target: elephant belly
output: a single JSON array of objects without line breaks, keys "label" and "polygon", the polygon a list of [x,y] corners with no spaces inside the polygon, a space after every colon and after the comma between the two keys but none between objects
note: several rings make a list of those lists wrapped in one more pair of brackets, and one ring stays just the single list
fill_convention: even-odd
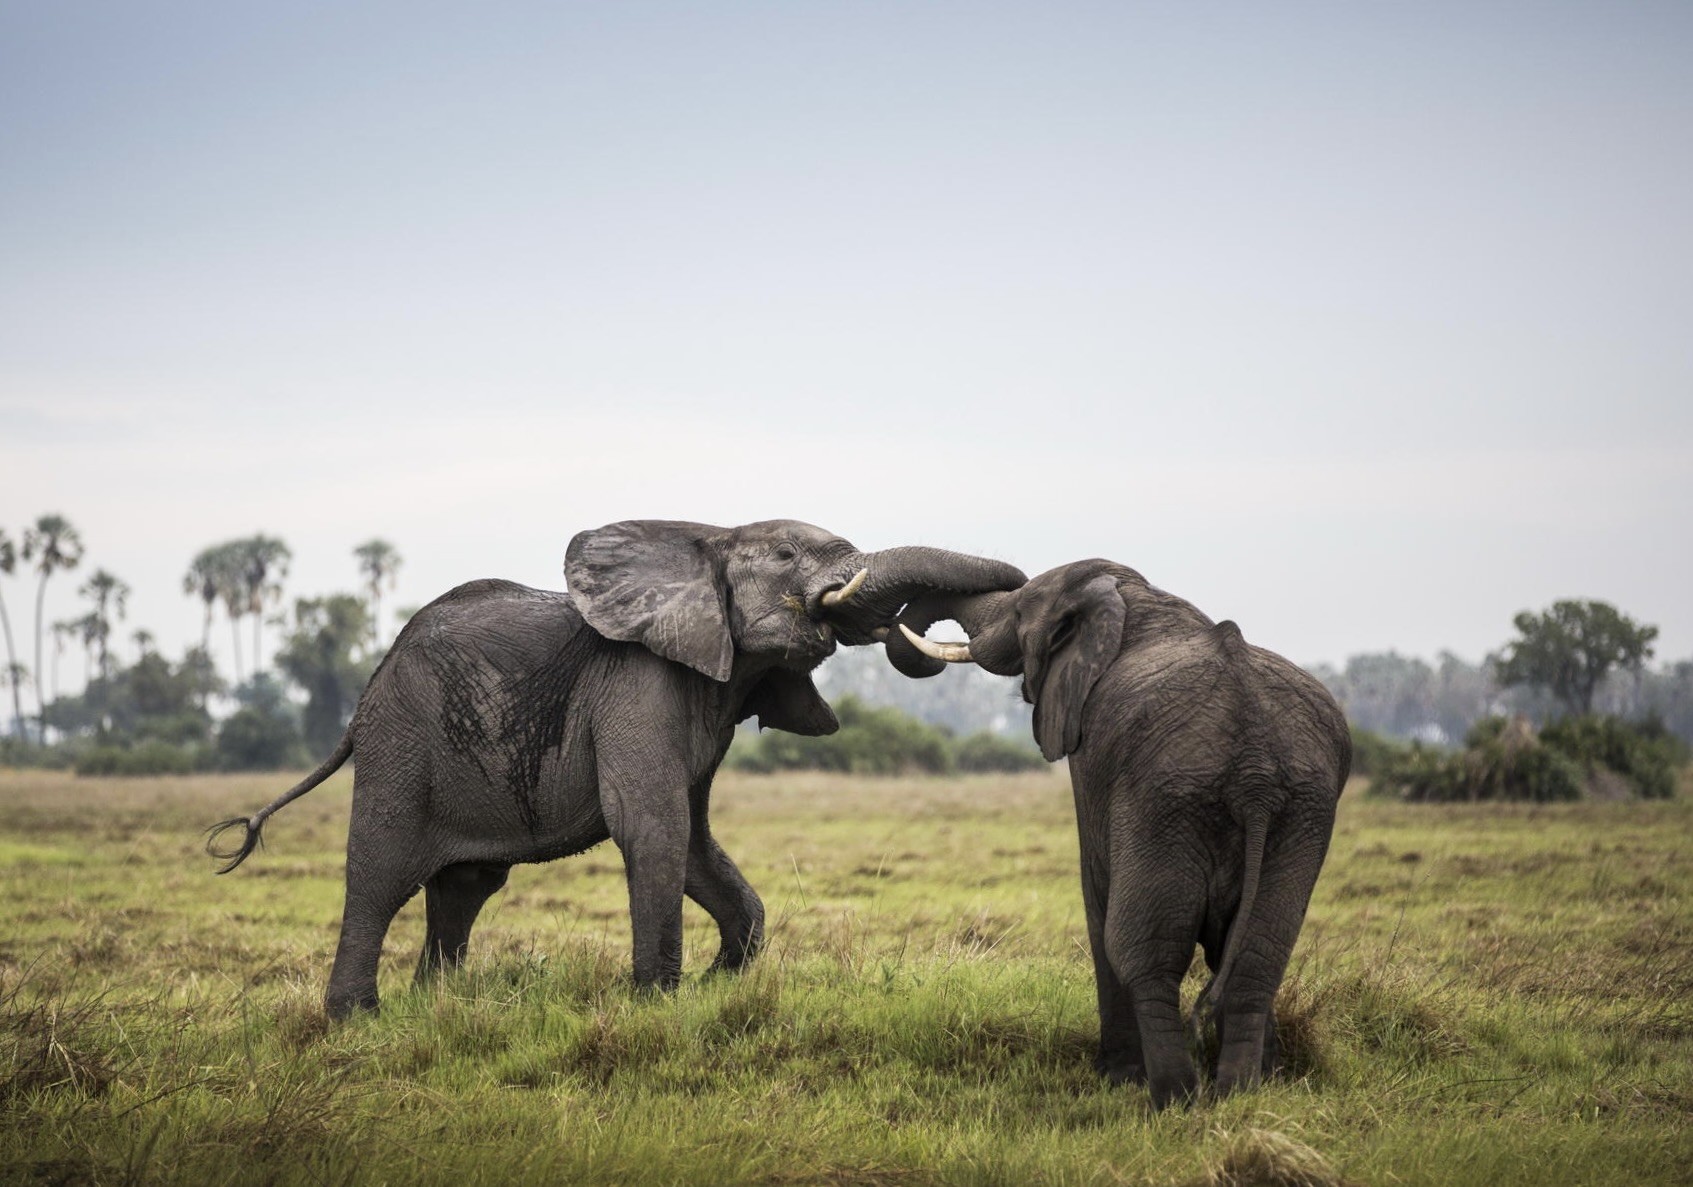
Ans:
[{"label": "elephant belly", "polygon": [[507,764],[490,772],[460,762],[453,771],[438,772],[430,799],[434,830],[452,838],[456,859],[521,863],[545,861],[581,852],[607,839],[609,834],[601,807],[593,763],[585,746],[580,751],[554,750],[533,764]]}]

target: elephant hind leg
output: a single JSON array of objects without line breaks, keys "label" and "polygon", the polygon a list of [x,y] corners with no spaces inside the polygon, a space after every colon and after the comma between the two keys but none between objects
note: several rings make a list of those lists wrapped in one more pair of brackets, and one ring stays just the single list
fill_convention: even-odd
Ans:
[{"label": "elephant hind leg", "polygon": [[[1267,1080],[1274,1078],[1284,1068],[1280,1040],[1273,1008],[1264,1018],[1261,1044],[1260,1079]],[[1247,1023],[1231,1023],[1228,1008],[1219,1004],[1214,1014],[1217,1037],[1217,1047],[1209,1067],[1210,1078],[1217,1081],[1220,1073],[1221,1053],[1229,1044],[1231,1034],[1240,1034]],[[1240,1072],[1236,1071],[1232,1077],[1232,1087],[1245,1087],[1240,1081]]]},{"label": "elephant hind leg", "polygon": [[510,867],[491,863],[467,862],[446,866],[425,882],[426,935],[415,978],[420,983],[439,970],[456,968],[463,959],[472,927],[484,903],[505,884]]},{"label": "elephant hind leg", "polygon": [[413,878],[369,875],[349,864],[346,897],[339,940],[325,998],[325,1009],[332,1020],[343,1020],[358,1011],[378,1009],[377,972],[383,941],[394,916],[416,890],[419,883]]},{"label": "elephant hind leg", "polygon": [[[1183,887],[1174,878],[1136,880],[1114,873],[1104,938],[1113,971],[1132,1003],[1148,1087],[1157,1110],[1194,1098],[1199,1090],[1198,1070],[1189,1049],[1187,1031],[1180,1008],[1180,985],[1190,964],[1198,932],[1203,888]],[[1135,896],[1118,893],[1124,885],[1144,888]],[[1156,887],[1156,893],[1146,894],[1146,887]]]},{"label": "elephant hind leg", "polygon": [[1273,1005],[1293,951],[1316,875],[1316,863],[1309,861],[1267,862],[1250,926],[1219,1004],[1220,1049],[1215,1089],[1219,1097],[1239,1089],[1252,1087],[1280,1069],[1281,1058]]}]

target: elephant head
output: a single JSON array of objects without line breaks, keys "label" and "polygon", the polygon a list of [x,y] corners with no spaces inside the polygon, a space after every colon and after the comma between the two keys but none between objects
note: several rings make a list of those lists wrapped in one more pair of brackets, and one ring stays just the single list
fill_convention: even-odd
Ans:
[{"label": "elephant head", "polygon": [[[930,595],[916,601],[900,616],[898,641],[889,637],[889,661],[907,675],[921,677],[936,674],[949,662],[972,662],[998,675],[1023,675],[1023,698],[1034,706],[1033,731],[1043,754],[1050,762],[1073,752],[1080,744],[1082,711],[1089,693],[1122,649],[1129,606],[1119,588],[1124,582],[1139,582],[1156,601],[1158,593],[1130,568],[1103,559],[1067,564],[1036,577],[1014,592],[989,592],[970,596]],[[922,636],[931,624],[945,618],[957,620],[969,636],[969,644],[934,644]]]},{"label": "elephant head", "polygon": [[[760,668],[811,671],[841,643],[858,646],[887,637],[900,612],[915,598],[1014,589],[1026,580],[1022,571],[1002,562],[925,547],[905,547],[867,553],[821,528],[791,520],[772,520],[730,528],[681,521],[632,520],[577,534],[569,545],[564,566],[571,599],[590,627],[607,638],[640,644],[717,682],[729,681],[738,657]],[[787,720],[760,720],[802,732],[833,732],[833,717],[802,676],[803,688],[787,689],[778,675],[774,683],[798,698]],[[782,718],[780,706],[770,705],[771,714]]]}]

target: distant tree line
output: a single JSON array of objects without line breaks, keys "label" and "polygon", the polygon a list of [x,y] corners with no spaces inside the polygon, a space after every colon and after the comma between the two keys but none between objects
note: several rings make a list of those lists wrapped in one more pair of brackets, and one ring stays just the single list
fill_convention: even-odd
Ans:
[{"label": "distant tree line", "polygon": [[[115,641],[133,590],[115,574],[97,567],[77,589],[84,612],[49,624],[45,616],[46,588],[57,574],[79,568],[86,552],[80,534],[65,516],[48,513],[14,537],[0,527],[0,577],[34,577],[33,665],[26,664],[0,580],[0,631],[6,650],[0,762],[54,764],[107,773],[296,767],[334,747],[384,649],[380,609],[403,560],[390,542],[374,538],[352,550],[364,591],[295,598],[285,613],[283,587],[293,557],[285,541],[260,533],[207,546],[187,561],[181,589],[203,605],[201,640],[175,662],[159,654],[147,629],[133,631],[134,659],[126,664]],[[1312,670],[1340,700],[1355,731],[1355,769],[1408,798],[1562,797],[1609,772],[1640,794],[1662,794],[1693,737],[1693,660],[1648,671],[1658,628],[1640,625],[1604,602],[1561,601],[1543,612],[1516,615],[1517,636],[1478,665],[1443,652],[1433,664],[1391,652],[1354,656],[1340,668],[1317,664]],[[842,722],[838,735],[820,739],[744,730],[730,754],[729,765],[750,770],[814,768],[865,774],[1016,770],[1039,765],[1018,683],[963,664],[927,681],[910,681],[891,669],[878,648],[844,649],[815,675]],[[81,692],[61,695],[59,660],[73,642],[85,651]],[[229,623],[231,649],[227,676],[212,660],[212,632],[219,613]],[[1514,720],[1541,727],[1535,743],[1563,757],[1533,756]],[[276,651],[266,668],[265,628],[275,631]],[[242,629],[251,618],[250,656]]]},{"label": "distant tree line", "polygon": [[[175,662],[158,653],[151,631],[134,631],[135,659],[125,664],[113,642],[126,613],[132,587],[104,569],[97,569],[77,590],[88,608],[82,615],[50,624],[55,644],[50,664],[44,656],[46,585],[56,573],[77,568],[85,553],[80,534],[62,514],[40,516],[17,541],[0,528],[0,573],[13,577],[21,563],[36,576],[33,668],[22,663],[0,581],[0,623],[6,648],[6,686],[10,712],[0,736],[0,762],[74,766],[88,773],[160,773],[215,769],[269,769],[299,765],[334,747],[383,649],[379,612],[383,587],[391,589],[402,558],[389,542],[375,538],[353,550],[365,588],[364,596],[342,593],[296,598],[287,614],[280,611],[292,553],[284,541],[262,533],[209,546],[189,560],[181,588],[204,605],[201,641]],[[58,662],[66,642],[80,642],[87,656],[82,688],[75,696],[60,693]],[[220,611],[229,623],[231,650],[228,677],[218,671],[211,654],[212,626]],[[264,629],[280,631],[271,671],[265,667]],[[244,655],[242,626],[252,619],[251,655]],[[33,692],[34,717],[25,717],[24,689]]]},{"label": "distant tree line", "polygon": [[927,723],[891,706],[872,706],[850,692],[832,702],[841,728],[832,736],[808,737],[775,730],[759,733],[745,729],[738,735],[725,762],[732,769],[762,772],[785,770],[821,770],[864,775],[1000,773],[1044,768],[1046,762],[1032,744],[983,729],[960,737],[947,727]]},{"label": "distant tree line", "polygon": [[815,674],[815,685],[832,704],[849,694],[868,704],[891,707],[960,737],[980,731],[1026,741],[1032,737],[1031,708],[1022,700],[1019,679],[997,676],[971,664],[951,665],[935,677],[917,680],[905,677],[889,664],[881,647],[840,648]]},{"label": "distant tree line", "polygon": [[1563,601],[1540,614],[1525,611],[1515,617],[1519,636],[1475,665],[1443,651],[1434,664],[1390,652],[1353,656],[1340,669],[1323,663],[1310,668],[1342,704],[1354,726],[1391,737],[1442,745],[1458,745],[1478,719],[1520,714],[1537,723],[1568,715],[1602,714],[1637,720],[1655,720],[1668,732],[1693,743],[1693,661],[1681,661],[1654,671],[1646,667],[1658,629],[1637,624],[1604,602]]},{"label": "distant tree line", "polygon": [[[1319,672],[1346,707],[1353,727],[1354,772],[1370,777],[1374,792],[1419,802],[1667,798],[1676,793],[1678,773],[1688,762],[1693,728],[1693,663],[1680,663],[1659,674],[1645,671],[1659,629],[1636,623],[1604,602],[1561,600],[1543,613],[1522,612],[1513,620],[1519,634],[1477,669],[1444,654],[1438,669],[1394,655],[1355,657],[1343,672]],[[1442,745],[1455,735],[1462,738],[1461,748]]]}]

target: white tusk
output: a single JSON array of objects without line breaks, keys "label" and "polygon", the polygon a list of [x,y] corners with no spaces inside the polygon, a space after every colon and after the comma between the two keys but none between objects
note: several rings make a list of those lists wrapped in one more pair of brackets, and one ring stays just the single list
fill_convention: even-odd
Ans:
[{"label": "white tusk", "polygon": [[823,594],[821,601],[824,607],[833,607],[843,604],[852,598],[862,586],[867,578],[868,568],[861,568],[847,584],[836,590],[831,590]]},{"label": "white tusk", "polygon": [[973,662],[968,643],[940,643],[932,641],[916,633],[903,623],[899,623],[899,628],[904,635],[920,652],[929,657],[949,663],[960,663]]}]

